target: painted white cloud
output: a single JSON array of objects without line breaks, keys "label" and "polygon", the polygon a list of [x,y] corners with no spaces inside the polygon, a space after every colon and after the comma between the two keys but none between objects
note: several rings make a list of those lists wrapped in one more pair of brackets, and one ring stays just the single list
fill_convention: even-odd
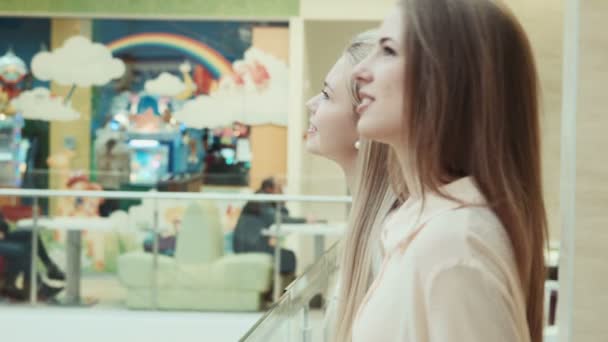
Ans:
[{"label": "painted white cloud", "polygon": [[177,120],[182,122],[191,127],[207,127],[226,126],[236,120],[250,125],[273,124],[287,126],[288,104],[288,67],[284,62],[275,57],[255,48],[250,48],[245,54],[243,60],[236,61],[233,65],[236,77],[229,76],[222,79],[217,90],[207,96],[200,96],[185,103],[184,107],[175,114]]},{"label": "painted white cloud", "polygon": [[97,86],[103,85],[114,79],[121,77],[125,71],[125,66],[121,59],[113,58],[111,51],[105,45],[91,42],[89,39],[81,36],[74,36],[65,41],[63,46],[51,52],[41,52],[35,55],[31,65],[34,76],[41,80],[48,81],[53,81],[63,85],[75,85],[85,87],[94,85]]},{"label": "painted white cloud", "polygon": [[35,89],[21,93],[17,98],[12,101],[13,107],[22,114],[24,118],[33,120],[56,121],[70,121],[80,119],[80,114],[70,107],[63,103],[63,98],[59,97],[51,97],[50,91],[46,88],[35,88]]},{"label": "painted white cloud", "polygon": [[243,101],[245,109],[243,112],[241,121],[249,125],[273,124],[283,126],[287,126],[288,104],[288,91],[285,86],[284,88],[272,87],[258,94],[253,94],[245,93]]},{"label": "painted white cloud", "polygon": [[168,96],[172,97],[179,94],[185,90],[186,86],[182,80],[176,76],[166,72],[162,72],[156,79],[147,81],[145,84],[145,90],[149,93],[160,96]]},{"label": "painted white cloud", "polygon": [[265,52],[256,48],[250,48],[245,52],[244,57],[244,62],[250,65],[257,62],[264,66],[267,70],[273,82],[279,84],[288,80],[288,67],[286,63],[272,55]]},{"label": "painted white cloud", "polygon": [[239,121],[251,125],[273,124],[287,126],[288,104],[288,67],[284,62],[275,57],[255,48],[250,48],[244,55],[243,60],[236,61],[233,65],[236,77],[229,76],[222,79],[217,90],[207,96],[200,96],[185,103],[183,107],[174,114],[176,119],[190,127],[216,127],[229,125],[234,121]]},{"label": "painted white cloud", "polygon": [[285,62],[256,48],[250,48],[245,52],[243,60],[236,61],[233,65],[234,70],[243,78],[244,84],[236,85],[229,79],[222,82],[215,97],[232,96],[236,101],[240,101],[243,108],[242,116],[239,120],[250,125],[273,124],[287,126],[289,86],[288,76],[289,72],[288,67]]},{"label": "painted white cloud", "polygon": [[174,118],[178,121],[184,123],[186,126],[196,128],[214,128],[231,125],[239,117],[239,113],[241,109],[235,101],[235,98],[223,96],[213,96],[201,95],[192,100],[186,102],[181,109],[174,113]]}]

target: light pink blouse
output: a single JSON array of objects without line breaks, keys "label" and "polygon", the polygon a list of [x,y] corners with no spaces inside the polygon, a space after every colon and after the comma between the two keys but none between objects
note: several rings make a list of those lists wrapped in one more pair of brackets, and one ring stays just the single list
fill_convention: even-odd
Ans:
[{"label": "light pink blouse", "polygon": [[386,254],[379,274],[367,294],[356,316],[353,327],[353,342],[529,342],[524,295],[521,288],[510,241],[498,218],[485,204],[484,198],[471,178],[463,178],[444,187],[442,191],[462,201],[465,205],[429,193],[422,211],[422,200],[409,200],[388,219],[382,233],[382,241]]}]

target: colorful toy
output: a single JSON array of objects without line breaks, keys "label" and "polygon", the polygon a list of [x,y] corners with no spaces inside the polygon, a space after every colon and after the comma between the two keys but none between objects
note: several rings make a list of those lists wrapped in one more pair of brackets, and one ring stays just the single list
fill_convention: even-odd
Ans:
[{"label": "colorful toy", "polygon": [[[99,206],[105,201],[101,198],[79,197],[69,197],[65,203],[66,207],[62,209],[66,216],[95,217],[99,217]],[[101,271],[105,269],[105,255],[104,232],[96,231],[85,231],[83,239],[86,247],[86,255],[92,259],[94,270]],[[103,189],[100,185],[89,181],[88,177],[81,175],[73,175],[68,181],[66,189],[78,191],[98,191]]]},{"label": "colorful toy", "polygon": [[2,90],[7,96],[9,100],[15,98],[21,90],[18,87],[19,83],[23,80],[28,73],[27,66],[23,60],[14,54],[12,50],[8,50],[0,59],[0,80],[2,83]]},{"label": "colorful toy", "polygon": [[135,184],[154,185],[169,174],[169,149],[167,145],[162,145],[156,140],[140,140],[134,139],[129,142],[130,156],[130,183]]},{"label": "colorful toy", "polygon": [[26,167],[26,158],[29,147],[29,140],[22,139],[21,132],[23,125],[23,119],[19,116],[7,116],[4,114],[0,114],[0,186],[5,187],[21,187],[22,177]]}]

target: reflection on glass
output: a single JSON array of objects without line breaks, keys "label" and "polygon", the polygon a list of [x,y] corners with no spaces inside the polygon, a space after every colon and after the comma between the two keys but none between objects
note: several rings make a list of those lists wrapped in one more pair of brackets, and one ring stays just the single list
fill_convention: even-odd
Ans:
[{"label": "reflection on glass", "polygon": [[281,298],[250,330],[240,341],[244,342],[289,341],[299,341],[303,340],[314,341],[322,341],[326,339],[324,320],[324,311],[312,310],[311,305],[320,295],[325,300],[325,309],[331,299],[329,295],[334,287],[338,269],[338,260],[339,242],[326,252],[321,258],[290,285],[285,293]]}]

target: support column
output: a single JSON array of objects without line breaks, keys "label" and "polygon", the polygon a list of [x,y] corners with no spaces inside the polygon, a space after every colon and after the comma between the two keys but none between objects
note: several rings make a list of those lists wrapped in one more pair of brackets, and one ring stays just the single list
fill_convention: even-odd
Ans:
[{"label": "support column", "polygon": [[[608,83],[608,23],[605,19],[608,15],[608,3],[604,0],[569,0],[565,14],[572,17],[567,23],[580,23],[580,36],[578,42],[578,63],[576,59],[565,59],[565,68],[578,66],[578,78],[574,80],[569,78],[565,78],[565,87],[571,87],[569,97],[574,96],[571,92],[578,92],[575,102],[576,116],[563,124],[576,125],[575,145],[568,148],[575,148],[576,156],[575,173],[576,190],[574,201],[576,215],[571,220],[575,223],[573,233],[568,236],[563,236],[562,243],[571,245],[562,263],[565,267],[572,266],[570,277],[563,280],[560,287],[570,279],[572,286],[571,290],[566,286],[566,304],[570,290],[572,295],[572,328],[561,341],[592,342],[605,340],[608,335],[608,325],[605,320],[608,315],[608,217],[606,211],[608,204],[608,153],[604,150],[608,143],[608,123],[606,87]],[[575,34],[577,26],[572,25],[566,27],[566,36]],[[575,54],[572,50],[576,51],[575,39],[571,37],[572,46],[565,45],[572,51],[566,53]],[[578,81],[578,89],[571,83]]]},{"label": "support column", "polygon": [[[88,170],[90,165],[90,147],[91,97],[91,88],[82,88],[78,87],[74,92],[71,100],[73,108],[82,115],[78,121],[64,122],[51,122],[50,127],[50,156],[65,150],[66,140],[71,140],[75,142],[74,157],[71,162],[72,168],[78,170]],[[51,49],[55,49],[62,46],[65,40],[75,35],[80,35],[89,38],[92,36],[92,24],[91,20],[70,19],[52,19],[51,26]],[[52,173],[49,184],[52,189],[64,188],[67,174],[56,174],[61,170],[57,169],[51,169]],[[70,87],[52,83],[51,88],[52,94],[64,97],[68,94]],[[56,209],[56,204],[51,204],[53,209]]]}]

